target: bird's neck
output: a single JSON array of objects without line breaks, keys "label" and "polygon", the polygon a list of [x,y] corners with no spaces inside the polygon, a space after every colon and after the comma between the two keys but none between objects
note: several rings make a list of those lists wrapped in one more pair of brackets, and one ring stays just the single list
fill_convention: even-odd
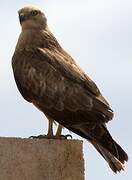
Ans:
[{"label": "bird's neck", "polygon": [[30,46],[40,46],[42,42],[41,43],[41,38],[42,30],[37,30],[25,29],[24,31],[23,29],[19,37],[17,45],[17,48],[21,48],[20,49]]},{"label": "bird's neck", "polygon": [[17,45],[17,47],[15,48],[19,49],[31,47],[49,48],[60,48],[60,45],[59,44],[52,34],[48,29],[48,28],[46,29],[28,29],[22,30],[22,31],[19,37]]}]

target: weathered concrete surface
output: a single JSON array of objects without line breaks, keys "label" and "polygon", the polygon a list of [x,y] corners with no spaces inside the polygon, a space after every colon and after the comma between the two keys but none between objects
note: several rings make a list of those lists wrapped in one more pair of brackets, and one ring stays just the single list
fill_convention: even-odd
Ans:
[{"label": "weathered concrete surface", "polygon": [[42,139],[44,140],[13,138],[0,138],[0,180],[84,180],[84,163],[82,149],[82,142],[77,140],[54,140]]}]

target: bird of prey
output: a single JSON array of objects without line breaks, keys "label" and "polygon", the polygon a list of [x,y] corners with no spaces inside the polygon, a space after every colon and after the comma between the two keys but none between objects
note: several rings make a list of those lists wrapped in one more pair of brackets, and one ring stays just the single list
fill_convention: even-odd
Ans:
[{"label": "bird of prey", "polygon": [[24,99],[33,104],[41,111],[45,114],[49,121],[49,128],[47,137],[53,138],[52,126],[54,121],[58,122],[60,124],[58,128],[56,136],[61,137],[61,133],[62,127],[64,127],[75,133],[89,141],[103,157],[108,163],[111,169],[115,172],[119,172],[123,169],[123,165],[128,159],[126,152],[115,142],[107,129],[106,124],[109,121],[113,119],[113,112],[109,104],[105,99],[96,85],[82,70],[76,63],[72,57],[63,49],[49,29],[47,23],[47,18],[41,9],[33,6],[26,6],[18,11],[20,23],[22,27],[22,31],[19,37],[14,54],[12,59],[12,63],[15,80],[18,88]]}]

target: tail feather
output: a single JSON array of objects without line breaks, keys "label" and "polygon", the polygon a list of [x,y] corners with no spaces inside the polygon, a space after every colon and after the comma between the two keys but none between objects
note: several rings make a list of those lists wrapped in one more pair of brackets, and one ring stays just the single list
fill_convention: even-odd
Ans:
[{"label": "tail feather", "polygon": [[122,162],[121,162],[112,154],[106,149],[101,145],[93,141],[94,142],[91,142],[96,149],[103,157],[108,163],[111,169],[116,173],[122,171],[120,170],[124,170],[124,166]]},{"label": "tail feather", "polygon": [[122,171],[120,170],[124,170],[124,165],[125,161],[128,161],[128,156],[126,152],[115,142],[104,124],[101,125],[97,125],[91,130],[85,125],[86,126],[82,126],[78,129],[70,128],[68,128],[72,131],[86,139],[90,142],[92,143],[92,144],[96,149],[108,163],[111,169],[116,173]]},{"label": "tail feather", "polygon": [[[121,172],[119,171],[124,170],[124,166],[122,165],[126,162],[124,161],[128,161],[128,156],[126,152],[120,147],[120,145],[115,142],[106,127],[107,126],[101,125],[103,126],[97,126],[95,129],[94,133],[95,133],[94,136],[93,140],[91,142],[97,150],[104,158],[108,163],[111,169],[116,173],[117,172]],[[101,134],[97,136],[96,132],[98,131],[98,133]]]},{"label": "tail feather", "polygon": [[128,161],[128,156],[126,152],[122,149],[120,145],[118,145],[113,139],[113,142],[117,152],[117,159],[119,159],[124,165],[125,161]]},{"label": "tail feather", "polygon": [[[104,130],[100,130],[102,134],[103,131],[103,135],[98,138],[95,138],[98,144],[102,145],[103,149],[104,148],[114,156],[116,156],[114,157],[120,161],[120,162],[124,164],[125,161],[128,161],[128,157],[127,153],[123,150],[119,144],[115,142],[109,132],[105,126],[100,127]],[[100,128],[99,126],[98,128]]]}]

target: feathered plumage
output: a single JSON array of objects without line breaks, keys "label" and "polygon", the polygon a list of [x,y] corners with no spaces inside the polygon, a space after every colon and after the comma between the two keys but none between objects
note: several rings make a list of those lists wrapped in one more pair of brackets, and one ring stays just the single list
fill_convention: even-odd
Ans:
[{"label": "feathered plumage", "polygon": [[19,10],[20,21],[22,26],[22,30],[12,60],[12,64],[16,83],[20,92],[25,99],[34,105],[48,116],[70,130],[91,142],[93,145],[108,163],[112,170],[115,172],[122,170],[124,162],[128,160],[128,156],[125,152],[112,138],[106,127],[106,123],[113,118],[113,112],[108,103],[102,95],[96,85],[80,68],[69,54],[64,51],[48,28],[46,17],[42,11],[33,7],[26,7]]}]

